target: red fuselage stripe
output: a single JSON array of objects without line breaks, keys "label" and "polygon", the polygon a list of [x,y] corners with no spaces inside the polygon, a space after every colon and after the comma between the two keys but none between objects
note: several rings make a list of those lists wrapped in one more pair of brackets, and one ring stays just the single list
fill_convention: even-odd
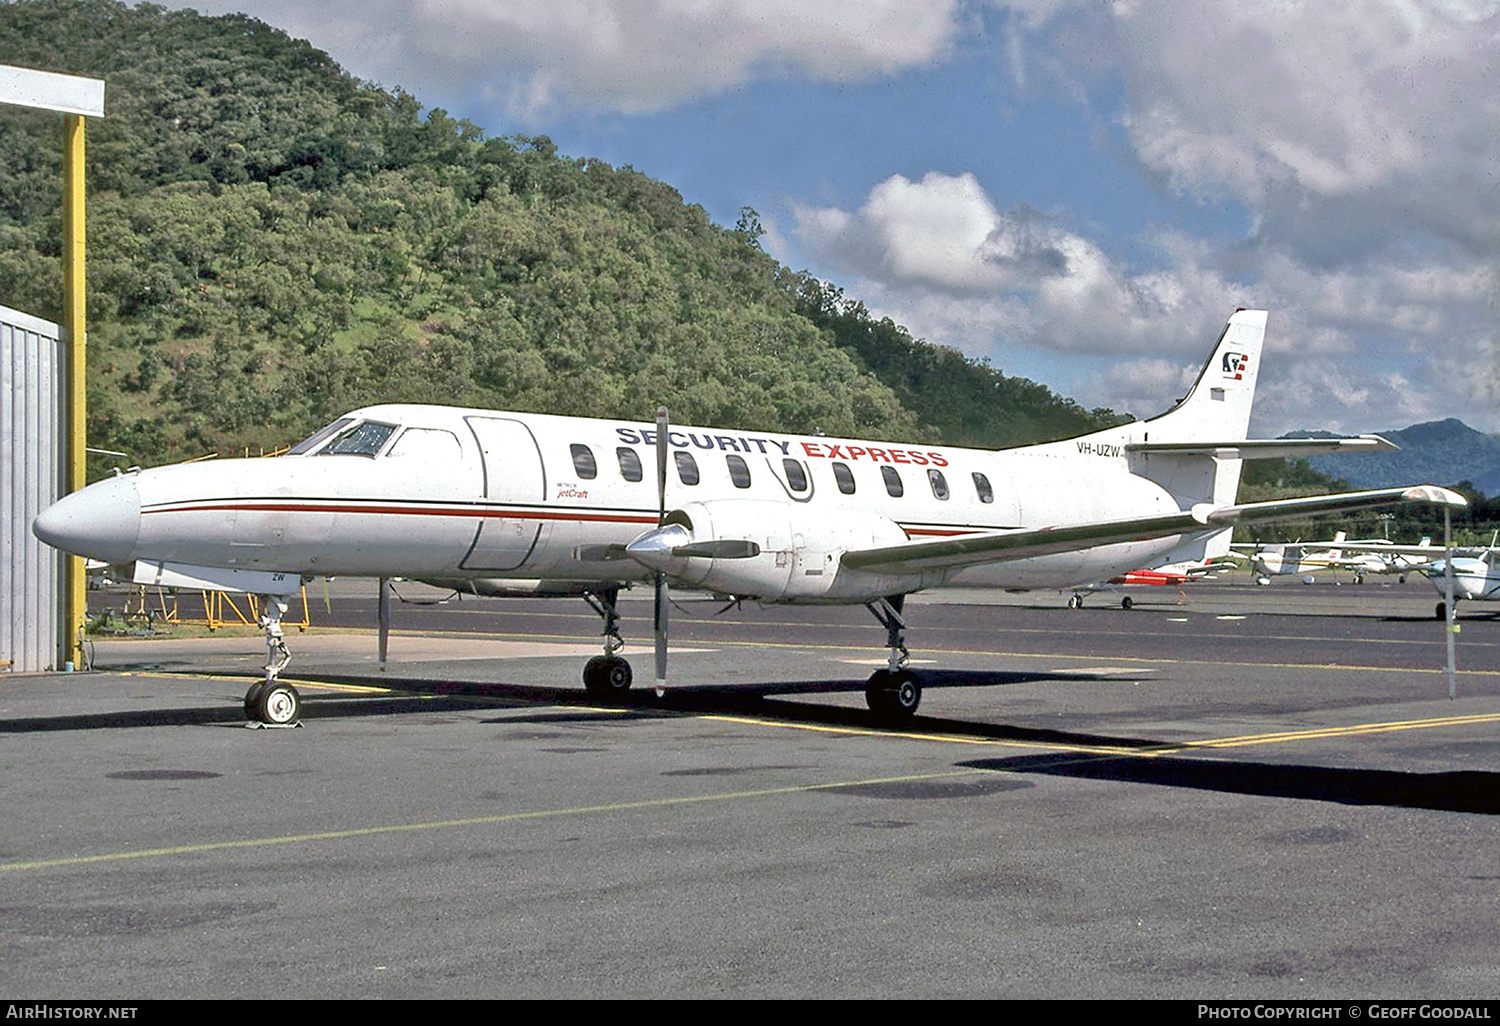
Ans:
[{"label": "red fuselage stripe", "polygon": [[[590,523],[612,523],[653,526],[658,522],[655,514],[593,513],[581,510],[554,510],[502,509],[461,506],[403,506],[292,502],[282,503],[229,503],[225,502],[142,509],[142,515],[178,513],[227,512],[279,512],[360,514],[563,521]],[[903,527],[908,536],[943,537],[982,533],[984,529],[968,528]]]}]

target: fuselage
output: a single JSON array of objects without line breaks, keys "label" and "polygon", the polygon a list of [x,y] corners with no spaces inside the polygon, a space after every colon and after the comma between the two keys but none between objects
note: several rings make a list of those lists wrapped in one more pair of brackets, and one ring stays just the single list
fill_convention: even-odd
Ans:
[{"label": "fuselage", "polygon": [[[390,576],[592,582],[646,580],[651,570],[608,553],[658,526],[655,424],[417,405],[381,405],[354,411],[281,457],[176,465],[126,473],[67,497],[37,520],[36,533],[62,549],[115,563],[142,560],[303,575]],[[1183,541],[1183,536],[1111,545],[954,571],[934,570],[875,581],[840,572],[837,556],[843,548],[1160,513],[1178,509],[1183,497],[1132,469],[1128,424],[1115,435],[1000,451],[673,425],[669,430],[665,504],[755,535],[764,519],[763,564],[778,583],[784,566],[787,582],[735,589],[779,601],[845,601],[948,583],[951,579],[1010,588],[1055,587],[1102,579],[1157,560]],[[715,587],[708,565],[726,560],[696,559],[688,578]]]},{"label": "fuselage", "polygon": [[[1500,601],[1500,567],[1494,566],[1494,552],[1481,556],[1453,556],[1452,561],[1452,585],[1455,598],[1482,601]],[[1443,560],[1437,560],[1427,572],[1429,579],[1440,595],[1447,595],[1448,581]]]}]

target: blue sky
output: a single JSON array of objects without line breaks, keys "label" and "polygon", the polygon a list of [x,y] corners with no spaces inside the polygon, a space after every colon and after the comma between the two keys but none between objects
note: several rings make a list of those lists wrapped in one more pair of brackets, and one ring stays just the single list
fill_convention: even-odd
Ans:
[{"label": "blue sky", "polygon": [[1188,385],[1229,313],[1243,305],[1272,312],[1254,428],[1265,435],[1300,427],[1371,432],[1455,415],[1481,430],[1500,431],[1500,96],[1500,0],[1354,0],[1336,5],[1260,0],[1210,5],[1195,0],[516,0],[211,0],[194,5],[205,14],[242,11],[314,43],[358,77],[406,91],[495,135],[548,134],[565,154],[630,165],[670,184],[725,226],[752,205],[768,231],[762,244],[782,262],[835,282],[877,314],[1078,399],[1147,416],[1166,408]]}]

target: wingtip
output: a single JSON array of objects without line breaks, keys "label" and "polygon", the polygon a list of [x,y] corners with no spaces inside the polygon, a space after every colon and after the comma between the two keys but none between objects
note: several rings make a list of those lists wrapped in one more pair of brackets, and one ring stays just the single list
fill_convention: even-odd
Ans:
[{"label": "wingtip", "polygon": [[1467,508],[1469,504],[1462,495],[1452,490],[1432,485],[1420,485],[1407,489],[1403,494],[1403,498],[1415,502],[1422,502],[1454,508]]}]

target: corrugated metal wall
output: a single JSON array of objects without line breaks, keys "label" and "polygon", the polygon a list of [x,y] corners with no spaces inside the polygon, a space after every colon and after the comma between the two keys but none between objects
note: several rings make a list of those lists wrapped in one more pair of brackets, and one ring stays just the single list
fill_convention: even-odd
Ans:
[{"label": "corrugated metal wall", "polygon": [[32,536],[31,523],[35,516],[59,497],[62,460],[62,382],[66,355],[59,326],[0,306],[0,664],[10,661],[10,672],[33,672],[56,668],[59,655],[60,590],[58,553]]}]

